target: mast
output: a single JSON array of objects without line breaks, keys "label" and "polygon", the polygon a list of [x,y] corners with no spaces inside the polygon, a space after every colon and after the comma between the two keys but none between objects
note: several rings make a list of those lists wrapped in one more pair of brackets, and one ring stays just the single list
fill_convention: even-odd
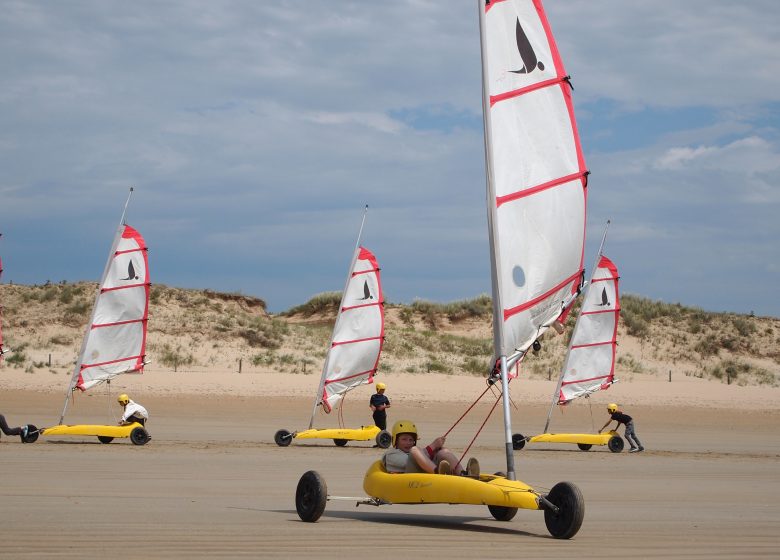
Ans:
[{"label": "mast", "polygon": [[[551,419],[552,410],[559,398],[560,392],[562,386],[563,378],[565,374],[571,353],[574,338],[573,333],[571,337],[556,388],[552,397],[543,433],[547,433]],[[591,272],[591,281],[587,282],[584,287],[583,302],[587,301],[587,297],[592,284],[592,278],[596,271],[603,254],[603,250],[609,226],[612,221],[608,220],[604,230],[598,251]]]},{"label": "mast", "polygon": [[498,270],[500,265],[499,242],[495,226],[496,218],[496,207],[495,180],[493,166],[492,125],[491,121],[489,84],[485,22],[485,0],[477,0],[480,32],[480,48],[482,68],[482,94],[484,141],[486,180],[486,199],[491,267],[491,279],[493,310],[493,325],[494,351],[499,356],[502,393],[502,404],[504,423],[507,479],[516,480],[511,430],[511,413],[509,404],[507,354],[504,344],[503,327],[503,308]]},{"label": "mast", "polygon": [[323,367],[320,383],[316,394],[309,425],[309,429],[312,429],[317,408],[320,403],[324,388],[330,361],[331,350],[333,346],[334,338],[341,315],[341,310],[343,307],[349,284],[352,277],[352,273],[360,251],[360,243],[368,209],[368,205],[365,205],[361,222],[352,258],[349,265],[347,277],[343,289],[336,321],[332,332],[328,352]]},{"label": "mast", "polygon": [[[2,328],[2,302],[0,302],[0,360],[2,360],[2,356],[7,352],[3,347]],[[2,259],[0,256],[0,278],[1,280],[3,269],[2,263]],[[2,233],[0,233],[0,240],[2,237]]]},{"label": "mast", "polygon": [[108,274],[112,261],[126,224],[126,213],[134,189],[130,186],[128,196],[124,205],[120,221],[107,259],[106,264],[97,289],[91,315],[83,339],[78,359],[75,365],[73,374],[66,392],[65,400],[59,423],[62,424],[68,407],[71,395],[78,380],[82,365],[90,330],[94,322],[97,309],[97,304],[101,291],[101,287],[104,283]]}]

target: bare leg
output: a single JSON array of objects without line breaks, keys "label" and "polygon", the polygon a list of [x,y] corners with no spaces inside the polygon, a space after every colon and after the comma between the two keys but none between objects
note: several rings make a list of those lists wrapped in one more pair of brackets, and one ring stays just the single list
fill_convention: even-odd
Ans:
[{"label": "bare leg", "polygon": [[445,460],[449,462],[451,466],[454,473],[459,475],[463,472],[463,468],[459,462],[459,458],[447,448],[441,448],[436,454],[434,458],[434,462],[438,465],[441,460]]}]

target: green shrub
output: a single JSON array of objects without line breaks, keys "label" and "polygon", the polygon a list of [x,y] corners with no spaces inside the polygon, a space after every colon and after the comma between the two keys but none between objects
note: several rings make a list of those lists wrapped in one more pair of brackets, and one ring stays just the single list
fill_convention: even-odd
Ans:
[{"label": "green shrub", "polygon": [[72,339],[68,337],[60,335],[54,335],[49,340],[49,344],[56,345],[66,346],[72,344]]},{"label": "green shrub", "polygon": [[446,373],[451,373],[451,369],[447,365],[435,358],[431,356],[425,363],[423,366],[427,372]]},{"label": "green shrub", "polygon": [[65,304],[70,304],[74,297],[74,288],[69,285],[65,285],[60,292],[59,299],[60,303]]},{"label": "green shrub", "polygon": [[472,357],[465,357],[461,366],[463,371],[473,375],[482,376],[486,374],[490,369],[488,365],[489,360],[485,360]]},{"label": "green shrub", "polygon": [[181,346],[177,346],[174,350],[169,344],[164,344],[162,348],[161,353],[158,359],[162,364],[169,367],[173,367],[175,372],[181,366],[192,365],[195,361],[192,354],[187,354],[183,352]]},{"label": "green shrub", "polygon": [[734,328],[741,337],[748,337],[753,334],[757,331],[755,324],[746,318],[737,316],[737,317],[732,318],[732,324]]},{"label": "green shrub", "polygon": [[703,357],[715,356],[719,353],[720,345],[717,336],[711,333],[694,345],[694,350]]},{"label": "green shrub", "polygon": [[18,349],[4,355],[4,361],[8,364],[15,368],[21,368],[28,358],[26,356],[22,349]]},{"label": "green shrub", "polygon": [[287,316],[300,314],[305,317],[309,317],[315,314],[326,314],[335,316],[338,312],[339,307],[341,300],[341,292],[324,292],[313,297],[307,302],[301,305],[289,309],[280,315]]}]

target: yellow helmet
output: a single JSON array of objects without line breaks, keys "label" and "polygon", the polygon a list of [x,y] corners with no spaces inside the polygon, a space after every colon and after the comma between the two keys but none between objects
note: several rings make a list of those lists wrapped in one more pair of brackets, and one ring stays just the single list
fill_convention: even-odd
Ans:
[{"label": "yellow helmet", "polygon": [[126,405],[130,400],[128,395],[126,394],[120,394],[117,399],[118,403],[122,405]]},{"label": "yellow helmet", "polygon": [[408,420],[398,420],[394,425],[392,429],[392,445],[395,446],[396,442],[396,437],[401,434],[406,433],[414,434],[415,444],[419,436],[416,426],[414,423]]},{"label": "yellow helmet", "polygon": [[387,389],[386,388],[386,384],[381,382],[380,382],[376,384],[376,390],[378,391]]},{"label": "yellow helmet", "polygon": [[618,408],[618,405],[615,403],[609,403],[607,407],[608,412],[611,413],[617,412]]}]

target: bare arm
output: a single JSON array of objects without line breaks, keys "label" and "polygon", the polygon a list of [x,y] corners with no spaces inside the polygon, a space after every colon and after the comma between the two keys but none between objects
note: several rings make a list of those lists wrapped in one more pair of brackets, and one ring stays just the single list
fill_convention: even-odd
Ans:
[{"label": "bare arm", "polygon": [[410,452],[411,457],[414,459],[418,466],[428,473],[434,473],[436,470],[436,465],[428,456],[426,452],[422,450],[418,447],[413,447]]}]

